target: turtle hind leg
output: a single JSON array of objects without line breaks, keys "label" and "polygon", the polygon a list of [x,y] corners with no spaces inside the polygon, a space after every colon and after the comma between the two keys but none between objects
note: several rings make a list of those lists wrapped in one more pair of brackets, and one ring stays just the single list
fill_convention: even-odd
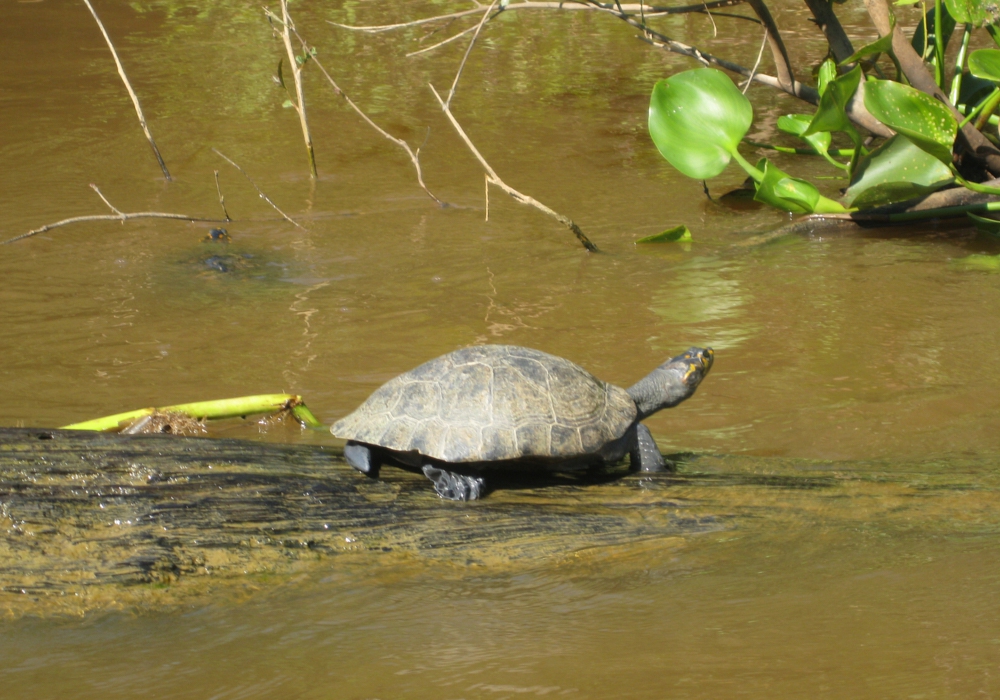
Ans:
[{"label": "turtle hind leg", "polygon": [[630,453],[631,465],[631,472],[661,472],[668,471],[667,466],[647,427],[639,422],[636,426],[636,438],[634,446]]},{"label": "turtle hind leg", "polygon": [[478,477],[468,476],[452,472],[430,465],[424,465],[422,469],[423,474],[434,483],[434,487],[439,496],[447,500],[462,501],[476,500],[486,493],[485,479]]},{"label": "turtle hind leg", "polygon": [[381,464],[377,454],[369,447],[363,444],[352,441],[348,441],[344,448],[344,455],[345,459],[353,468],[370,477],[374,478],[378,477]]}]

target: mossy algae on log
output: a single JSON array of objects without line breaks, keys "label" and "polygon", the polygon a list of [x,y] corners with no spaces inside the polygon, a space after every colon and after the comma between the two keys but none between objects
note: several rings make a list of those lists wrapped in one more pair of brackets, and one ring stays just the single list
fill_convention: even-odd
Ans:
[{"label": "mossy algae on log", "polygon": [[545,488],[509,491],[473,505],[441,502],[421,475],[390,469],[380,481],[366,478],[344,463],[340,449],[331,446],[283,445],[232,440],[31,429],[0,429],[0,603],[11,613],[56,603],[86,600],[79,608],[126,607],[196,593],[210,584],[219,595],[227,585],[238,588],[256,575],[289,573],[330,555],[354,552],[369,553],[372,567],[386,556],[416,557],[470,564],[502,565],[595,547],[718,529],[715,518],[679,515],[677,500],[667,501],[667,491],[639,495],[644,516],[622,505],[636,503],[638,488],[584,488],[571,477],[557,477]]}]

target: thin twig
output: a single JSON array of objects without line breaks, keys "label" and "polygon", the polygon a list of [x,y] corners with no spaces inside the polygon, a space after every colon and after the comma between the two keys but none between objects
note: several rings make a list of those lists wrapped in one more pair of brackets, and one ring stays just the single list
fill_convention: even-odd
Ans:
[{"label": "thin twig", "polygon": [[597,246],[590,241],[577,224],[567,217],[558,213],[534,199],[518,191],[504,183],[474,145],[451,112],[450,108],[433,86],[429,86],[443,111],[458,134],[486,171],[488,182],[497,186],[517,201],[532,206],[557,220],[572,231],[583,246],[590,252],[599,252]]},{"label": "thin twig", "polygon": [[120,60],[117,52],[103,24],[89,0],[83,0],[93,16],[99,27],[113,56],[119,74],[132,101],[141,126],[167,181],[172,179],[150,131],[140,105],[139,100],[131,85]]},{"label": "thin twig", "polygon": [[796,82],[790,59],[779,31],[767,6],[763,0],[745,0],[767,29],[766,38],[771,47],[773,59],[775,63],[777,76],[779,83],[786,92],[793,87]]},{"label": "thin twig", "polygon": [[[419,160],[420,147],[413,151],[407,142],[391,135],[379,126],[359,107],[349,97],[339,86],[319,60],[314,55],[312,59],[316,66],[328,81],[335,92],[367,123],[381,135],[404,149],[409,157],[415,169],[418,183],[428,196],[436,202],[439,206],[444,207],[449,206],[433,194],[423,181],[422,170]],[[308,51],[309,47],[307,43],[293,26],[292,31],[301,44],[304,50]]]},{"label": "thin twig", "polygon": [[286,220],[301,229],[306,230],[301,225],[286,214],[260,189],[246,171],[240,166],[213,146],[211,150],[221,157],[242,173],[262,198]]},{"label": "thin twig", "polygon": [[[471,39],[457,71],[445,104],[449,106],[455,94],[459,80],[469,57],[483,26],[488,20],[493,18],[490,15],[499,0],[493,0],[484,13]],[[503,11],[502,9],[496,13],[498,14]]]},{"label": "thin twig", "polygon": [[[617,16],[634,16],[651,17],[667,15],[704,12],[708,10],[742,4],[746,0],[716,0],[709,2],[683,6],[652,6],[644,3],[622,4],[620,15],[617,8],[605,7],[586,0],[565,0],[548,2],[529,1],[510,3],[503,10],[508,11],[528,9],[553,10],[611,11]],[[371,25],[365,26],[349,25],[328,21],[331,25],[339,28],[373,34],[409,28],[435,22],[452,20],[482,13],[482,6],[468,10],[411,21],[386,25]]]},{"label": "thin twig", "polygon": [[744,94],[746,93],[753,80],[753,78],[756,73],[762,59],[764,50],[767,44],[768,34],[767,28],[765,28],[764,35],[756,61],[750,73],[745,82],[742,92]]},{"label": "thin twig", "polygon": [[287,0],[280,0],[282,17],[278,18],[268,7],[263,8],[266,16],[273,22],[278,22],[281,26],[280,34],[293,75],[295,90],[295,102],[291,102],[299,117],[300,125],[310,164],[310,175],[313,179],[317,178],[317,173],[314,150],[307,118],[301,74],[304,66],[299,64],[292,45],[290,32],[295,30],[294,24],[288,12]]},{"label": "thin twig", "polygon": [[128,213],[122,212],[113,205],[108,200],[93,182],[89,185],[107,206],[115,213],[102,215],[88,215],[73,217],[49,224],[12,238],[2,241],[0,245],[5,245],[36,235],[46,232],[55,228],[75,223],[90,221],[123,221],[140,218],[156,218],[182,220],[192,222],[220,222],[222,220],[188,216],[190,215],[159,212],[136,212]]},{"label": "thin twig", "polygon": [[410,57],[429,52],[454,41],[471,32],[476,31],[477,27],[475,26],[471,26],[452,36],[431,46],[426,47],[413,52],[407,53],[405,57]]},{"label": "thin twig", "polygon": [[107,198],[101,192],[96,184],[90,182],[89,187],[94,190],[103,202],[119,217],[123,216],[123,213],[111,204]]},{"label": "thin twig", "polygon": [[219,171],[214,169],[214,174],[215,182],[217,189],[219,200],[220,205],[223,210],[226,222],[230,222],[232,220],[226,208],[224,197],[222,193],[219,178]]}]

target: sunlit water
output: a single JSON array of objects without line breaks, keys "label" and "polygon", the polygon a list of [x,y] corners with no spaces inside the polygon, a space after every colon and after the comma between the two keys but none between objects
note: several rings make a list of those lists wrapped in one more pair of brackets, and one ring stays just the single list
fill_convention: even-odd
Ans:
[{"label": "sunlit water", "polygon": [[[328,424],[350,411],[385,379],[465,344],[520,343],[570,358],[605,380],[627,387],[667,357],[695,344],[715,347],[717,364],[694,399],[646,421],[663,451],[782,457],[780,472],[795,478],[795,460],[833,460],[905,480],[976,466],[953,480],[970,495],[907,496],[901,517],[889,495],[773,504],[763,490],[716,489],[710,508],[743,513],[725,532],[495,570],[359,556],[323,560],[300,575],[255,584],[244,600],[170,610],[11,620],[0,637],[0,694],[5,698],[76,697],[239,698],[704,697],[991,697],[999,691],[1000,639],[993,467],[1000,450],[1000,277],[954,264],[971,253],[1000,253],[1000,247],[966,229],[818,230],[758,246],[735,245],[784,219],[777,213],[717,206],[661,159],[644,132],[648,95],[654,80],[691,64],[650,48],[613,20],[580,13],[515,14],[489,26],[469,62],[452,107],[473,140],[505,181],[574,219],[604,253],[588,255],[558,223],[492,189],[486,222],[482,171],[439,112],[426,83],[447,90],[465,45],[408,59],[422,33],[362,36],[335,29],[324,19],[368,23],[426,16],[443,7],[432,3],[298,7],[300,28],[346,91],[388,130],[420,146],[427,186],[453,206],[440,210],[418,187],[405,154],[366,126],[310,70],[306,84],[320,176],[311,184],[295,115],[270,77],[283,53],[256,5],[145,2],[97,7],[118,46],[175,182],[164,183],[98,31],[82,4],[48,1],[8,4],[8,33],[0,47],[0,237],[5,239],[63,218],[108,211],[86,184],[93,182],[121,210],[221,216],[212,171],[218,168],[230,215],[228,247],[202,242],[211,225],[147,220],[75,224],[0,249],[0,425],[55,426],[141,406],[282,391],[297,393]],[[756,25],[720,23],[718,40],[704,16],[663,20],[676,37],[752,65],[759,45]],[[778,13],[804,75],[824,54],[798,6]],[[755,86],[756,140],[774,140],[776,116],[805,106]],[[684,222],[694,231],[691,245],[636,246],[635,239]],[[233,157],[303,230],[284,222],[211,147]],[[222,275],[202,262],[219,253],[241,256],[246,268]],[[821,164],[777,159],[781,166],[807,176],[829,175]],[[710,184],[716,195],[741,183],[735,165]],[[285,430],[263,439],[326,441],[328,436]],[[256,427],[229,427],[225,434],[258,439]],[[859,43],[874,36],[859,23]]]}]

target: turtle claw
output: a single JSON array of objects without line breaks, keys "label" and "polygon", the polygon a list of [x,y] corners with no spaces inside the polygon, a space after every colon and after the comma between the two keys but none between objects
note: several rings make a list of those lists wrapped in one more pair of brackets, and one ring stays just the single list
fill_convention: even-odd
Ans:
[{"label": "turtle claw", "polygon": [[448,500],[461,501],[478,500],[485,491],[485,480],[480,477],[475,477],[454,473],[426,464],[422,469],[423,474],[434,483],[434,487],[439,496]]}]

